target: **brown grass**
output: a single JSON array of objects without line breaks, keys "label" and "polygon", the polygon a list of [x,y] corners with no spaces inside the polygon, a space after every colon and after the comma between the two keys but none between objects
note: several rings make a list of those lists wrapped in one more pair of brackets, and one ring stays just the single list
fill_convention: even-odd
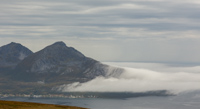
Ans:
[{"label": "brown grass", "polygon": [[24,102],[8,101],[4,101],[0,100],[0,109],[85,109],[87,108],[83,108],[68,106],[64,106],[56,105],[48,104],[32,103]]}]

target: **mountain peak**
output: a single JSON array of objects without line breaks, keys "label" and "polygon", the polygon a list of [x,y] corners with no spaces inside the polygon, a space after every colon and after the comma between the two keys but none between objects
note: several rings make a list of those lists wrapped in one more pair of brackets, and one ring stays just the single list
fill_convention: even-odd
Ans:
[{"label": "mountain peak", "polygon": [[8,44],[1,47],[0,48],[0,67],[5,66],[14,66],[22,60],[29,55],[33,53],[33,52],[24,46],[18,43],[12,42]]},{"label": "mountain peak", "polygon": [[12,44],[17,44],[19,43],[14,42],[9,43]]},{"label": "mountain peak", "polygon": [[63,41],[60,41],[56,42],[53,44],[51,45],[62,46],[66,46],[66,45]]},{"label": "mountain peak", "polygon": [[20,44],[15,42],[12,42],[4,46],[17,46],[18,44],[18,46],[22,44]]}]

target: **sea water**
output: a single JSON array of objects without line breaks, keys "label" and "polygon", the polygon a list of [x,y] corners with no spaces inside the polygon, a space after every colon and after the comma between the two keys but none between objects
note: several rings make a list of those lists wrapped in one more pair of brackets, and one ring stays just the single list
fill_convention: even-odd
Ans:
[{"label": "sea water", "polygon": [[53,99],[37,98],[32,99],[26,98],[2,98],[0,99],[14,101],[33,102],[51,104],[66,105],[71,106],[75,106],[88,108],[93,109],[200,109],[200,92],[196,91],[198,92],[183,93],[176,96],[162,97],[142,97],[123,99],[111,99],[91,98],[73,98],[69,99],[65,98],[51,98]]}]

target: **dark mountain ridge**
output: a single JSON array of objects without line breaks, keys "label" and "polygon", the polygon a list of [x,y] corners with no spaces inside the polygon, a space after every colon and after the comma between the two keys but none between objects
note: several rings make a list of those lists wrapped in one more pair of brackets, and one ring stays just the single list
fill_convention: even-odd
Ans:
[{"label": "dark mountain ridge", "polygon": [[[0,73],[0,81],[5,83],[0,84],[0,89],[5,90],[5,92],[13,91],[16,92],[24,92],[29,93],[33,91],[35,92],[42,93],[52,91],[51,89],[54,87],[65,84],[69,84],[75,82],[85,82],[93,79],[99,76],[112,76],[119,75],[123,70],[119,68],[111,68],[110,66],[102,64],[102,63],[91,58],[85,56],[80,52],[72,47],[68,47],[64,42],[60,41],[48,46],[41,50],[35,53],[33,53],[28,49],[20,44],[14,43],[9,44],[0,48],[2,58],[0,62],[5,66],[13,62],[12,68],[9,67],[10,71],[2,70],[3,73]],[[23,57],[19,57],[23,54]],[[4,73],[7,75],[2,75]]]},{"label": "dark mountain ridge", "polygon": [[[18,64],[25,58],[34,52],[32,52],[32,51],[20,44],[18,43],[12,42],[9,44],[5,45],[1,47],[0,48],[0,73],[3,74],[7,74],[7,73],[12,71],[16,66]],[[1,76],[3,77],[2,74]]]},{"label": "dark mountain ridge", "polygon": [[32,51],[18,43],[11,42],[10,44],[2,46],[1,48],[0,46],[0,67],[14,67],[16,65],[22,60],[26,57],[33,53]]},{"label": "dark mountain ridge", "polygon": [[48,46],[41,50],[31,55],[27,58],[22,61],[17,67],[18,70],[20,70],[28,72],[43,73],[48,72],[48,70],[55,67],[59,65],[66,65],[74,63],[78,61],[82,61],[85,57],[86,58],[85,56],[73,48],[72,47],[68,47],[62,42],[57,42],[53,44],[49,46]]},{"label": "dark mountain ridge", "polygon": [[15,70],[15,71],[19,72],[13,77],[16,79],[24,81],[33,81],[31,82],[38,81],[49,81],[47,82],[63,81],[63,82],[73,78],[75,79],[79,79],[79,81],[86,81],[100,75],[105,76],[104,66],[105,68],[108,65],[104,65],[97,61],[93,59],[86,57],[81,53],[75,49],[71,47],[65,46],[67,45],[63,42],[57,42],[47,47],[35,53],[34,53],[26,58],[18,64]]}]

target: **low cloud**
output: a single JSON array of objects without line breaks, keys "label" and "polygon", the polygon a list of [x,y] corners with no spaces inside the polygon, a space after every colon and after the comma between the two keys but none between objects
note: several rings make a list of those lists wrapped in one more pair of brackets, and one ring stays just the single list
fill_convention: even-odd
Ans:
[{"label": "low cloud", "polygon": [[[120,76],[116,77],[111,77],[107,78],[103,77],[98,77],[92,80],[85,83],[81,83],[77,82],[72,84],[60,86],[58,90],[66,92],[80,91],[105,92],[143,92],[150,91],[163,90],[167,90],[171,92],[176,94],[181,92],[197,90],[200,90],[200,85],[199,87],[200,79],[200,74],[193,72],[173,72],[178,70],[184,70],[185,68],[189,69],[191,68],[192,69],[194,67],[173,67],[174,71],[169,72],[165,71],[159,72],[161,71],[155,71],[144,68],[130,68],[124,67],[125,70]],[[162,66],[163,65],[159,64],[156,65]]]}]

